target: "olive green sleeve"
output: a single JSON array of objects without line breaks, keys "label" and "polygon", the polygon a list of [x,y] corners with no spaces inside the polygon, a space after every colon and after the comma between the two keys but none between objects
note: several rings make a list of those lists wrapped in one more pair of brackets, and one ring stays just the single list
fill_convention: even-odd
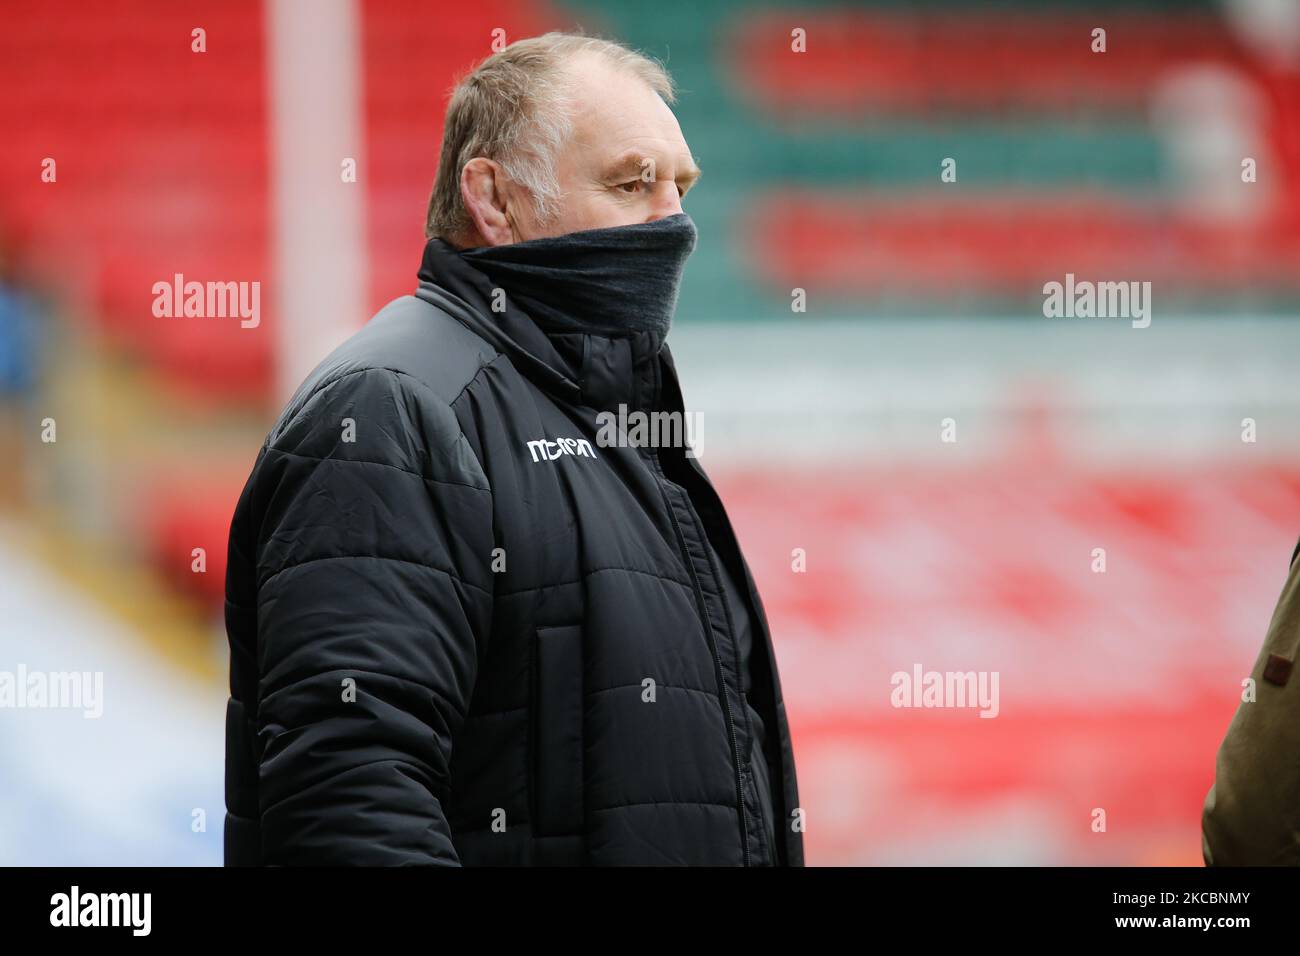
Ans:
[{"label": "olive green sleeve", "polygon": [[1203,856],[1207,866],[1265,865],[1300,866],[1300,674],[1292,673],[1300,641],[1300,562],[1293,557],[1289,575],[1271,621],[1264,644],[1252,671],[1256,700],[1240,702],[1216,757],[1215,780],[1205,799],[1202,817]]}]

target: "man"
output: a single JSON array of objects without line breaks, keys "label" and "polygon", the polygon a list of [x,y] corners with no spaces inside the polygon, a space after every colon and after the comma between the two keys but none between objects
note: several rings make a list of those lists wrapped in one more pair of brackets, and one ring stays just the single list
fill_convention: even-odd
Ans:
[{"label": "man", "polygon": [[1206,797],[1202,817],[1202,856],[1207,866],[1244,865],[1300,866],[1300,677],[1293,673],[1300,641],[1300,543],[1292,554],[1290,571],[1251,676],[1256,694],[1240,703],[1216,757],[1216,778]]},{"label": "man", "polygon": [[227,727],[226,859],[229,864],[390,864],[803,865],[802,824],[789,730],[763,609],[721,502],[686,446],[651,446],[626,433],[601,439],[601,414],[684,413],[675,370],[664,341],[696,230],[680,203],[699,175],[669,104],[673,87],[661,66],[617,44],[588,37],[550,34],[520,41],[487,59],[458,86],[449,105],[417,293],[392,302],[318,367],[292,398],[259,455],[232,522],[226,610],[232,661]]}]

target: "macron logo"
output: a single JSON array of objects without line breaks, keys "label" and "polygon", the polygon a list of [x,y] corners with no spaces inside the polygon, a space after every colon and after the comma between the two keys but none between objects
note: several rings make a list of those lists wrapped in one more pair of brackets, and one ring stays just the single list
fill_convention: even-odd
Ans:
[{"label": "macron logo", "polygon": [[596,456],[590,443],[586,439],[560,438],[552,441],[544,439],[540,440],[528,441],[527,446],[531,453],[533,462],[552,461],[564,454],[595,458]]}]

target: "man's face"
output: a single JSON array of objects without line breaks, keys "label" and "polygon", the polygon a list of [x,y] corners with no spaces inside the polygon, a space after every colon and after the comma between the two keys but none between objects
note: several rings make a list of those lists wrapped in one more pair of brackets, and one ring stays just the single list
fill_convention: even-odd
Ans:
[{"label": "man's face", "polygon": [[531,200],[510,204],[518,240],[561,235],[576,231],[649,222],[682,212],[682,198],[700,176],[674,114],[659,95],[636,76],[614,69],[598,57],[590,56],[577,59],[569,66],[574,100],[573,134],[557,158],[556,170],[561,196],[555,217],[547,223],[537,222]]}]

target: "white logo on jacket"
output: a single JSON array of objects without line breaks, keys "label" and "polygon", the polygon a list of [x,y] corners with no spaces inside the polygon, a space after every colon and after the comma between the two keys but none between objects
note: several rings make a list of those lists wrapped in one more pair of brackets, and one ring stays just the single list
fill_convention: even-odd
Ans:
[{"label": "white logo on jacket", "polygon": [[552,461],[565,454],[586,457],[596,458],[594,450],[589,442],[585,439],[563,438],[552,440],[541,439],[526,442],[531,453],[533,462],[546,461]]}]

